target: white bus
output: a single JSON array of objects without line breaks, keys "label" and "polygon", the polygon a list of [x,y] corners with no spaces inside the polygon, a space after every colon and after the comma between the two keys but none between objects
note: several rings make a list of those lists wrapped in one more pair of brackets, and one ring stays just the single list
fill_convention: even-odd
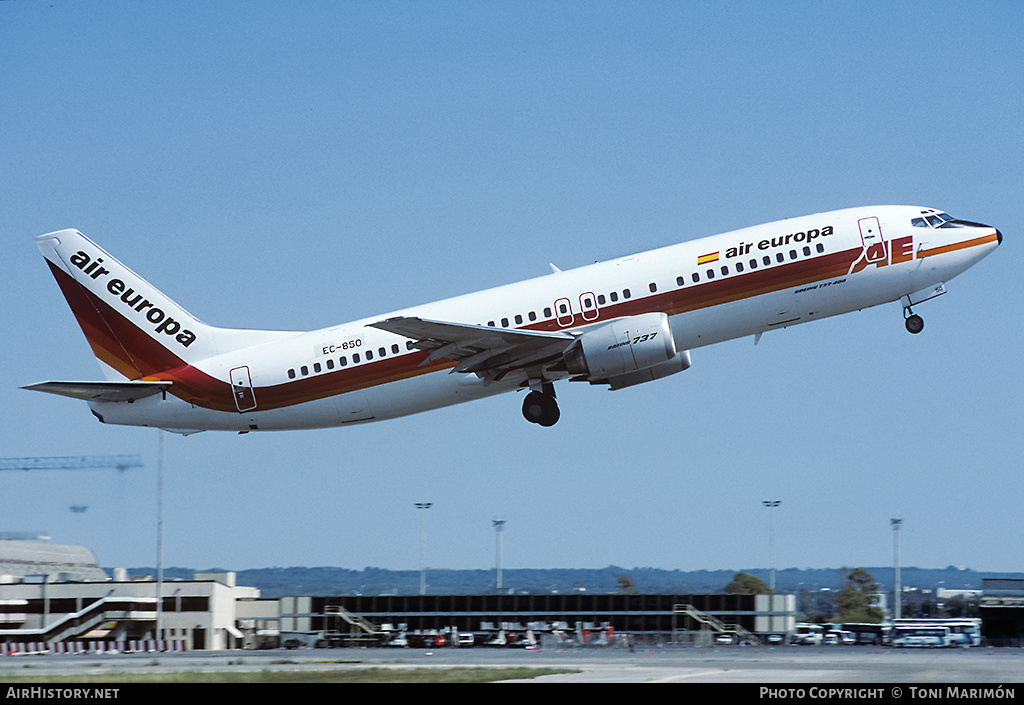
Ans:
[{"label": "white bus", "polygon": [[973,647],[981,645],[981,620],[977,618],[963,618],[933,619],[903,619],[895,620],[893,627],[906,626],[945,627],[949,629],[950,633],[949,646]]},{"label": "white bus", "polygon": [[951,630],[947,627],[934,624],[922,624],[910,625],[900,624],[893,627],[891,633],[890,645],[897,648],[904,647],[914,647],[943,648],[949,646],[951,642]]}]

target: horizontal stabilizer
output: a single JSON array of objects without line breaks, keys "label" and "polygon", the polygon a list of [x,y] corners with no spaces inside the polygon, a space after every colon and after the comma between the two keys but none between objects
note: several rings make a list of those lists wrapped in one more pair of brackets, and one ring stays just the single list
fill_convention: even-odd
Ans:
[{"label": "horizontal stabilizer", "polygon": [[44,392],[89,401],[131,402],[157,394],[168,389],[173,383],[169,381],[124,381],[120,382],[82,381],[47,381],[21,387],[25,389]]}]

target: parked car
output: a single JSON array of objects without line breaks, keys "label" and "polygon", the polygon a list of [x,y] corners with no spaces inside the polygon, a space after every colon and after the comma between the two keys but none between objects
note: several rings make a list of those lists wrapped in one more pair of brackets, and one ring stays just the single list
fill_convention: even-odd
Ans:
[{"label": "parked car", "polygon": [[834,629],[828,631],[824,636],[822,643],[826,645],[851,645],[856,643],[856,637],[852,632]]}]

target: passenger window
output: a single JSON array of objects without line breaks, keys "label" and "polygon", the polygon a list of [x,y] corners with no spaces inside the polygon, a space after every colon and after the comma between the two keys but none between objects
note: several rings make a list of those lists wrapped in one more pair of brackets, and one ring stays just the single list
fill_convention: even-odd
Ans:
[{"label": "passenger window", "polygon": [[798,255],[796,250],[790,250],[789,254],[790,258],[794,260],[797,259]]},{"label": "passenger window", "polygon": [[722,266],[721,268],[721,272],[723,276],[727,276],[729,274],[729,270],[728,266]]},{"label": "passenger window", "polygon": [[293,379],[296,377],[296,373],[294,369],[289,369],[288,371],[288,375],[289,379]]},{"label": "passenger window", "polygon": [[515,321],[517,325],[523,323],[523,319],[522,315],[517,314],[515,317]]},{"label": "passenger window", "polygon": [[741,274],[744,270],[744,266],[742,262],[737,262],[736,265],[736,271]]},{"label": "passenger window", "polygon": [[680,287],[684,286],[684,282],[685,282],[684,278],[681,276],[677,276],[676,282],[678,287],[679,286]]},{"label": "passenger window", "polygon": [[803,252],[804,256],[809,256],[811,255],[811,251],[809,246],[804,246],[803,248]]},{"label": "passenger window", "polygon": [[501,321],[501,325],[504,329],[509,327],[509,319],[507,318],[502,318]]},{"label": "passenger window", "polygon": [[559,305],[559,312],[562,314],[567,314],[568,310],[567,305],[563,303]]},{"label": "passenger window", "polygon": [[706,273],[708,279],[713,279],[715,275],[714,270],[712,269],[708,269]]},{"label": "passenger window", "polygon": [[394,344],[391,346],[391,350],[393,354],[399,354],[400,350],[400,349],[398,344]]},{"label": "passenger window", "polygon": [[692,275],[692,279],[694,283],[699,283],[700,279],[699,273],[695,271]]},{"label": "passenger window", "polygon": [[495,327],[495,322],[493,321],[488,321],[487,326],[492,328]]},{"label": "passenger window", "polygon": [[366,360],[368,361],[373,359],[373,354],[372,350],[368,350],[365,352]]},{"label": "passenger window", "polygon": [[343,356],[339,358],[339,363],[341,367],[344,367],[348,365],[347,357]]},{"label": "passenger window", "polygon": [[357,365],[360,361],[360,357],[359,353],[354,353],[353,356],[353,363]]},{"label": "passenger window", "polygon": [[332,359],[327,359],[326,361],[326,365],[329,370],[333,370],[335,366],[334,360]]},{"label": "passenger window", "polygon": [[528,315],[529,320],[532,322],[537,320],[537,316],[535,312],[534,311],[530,311]]},{"label": "passenger window", "polygon": [[597,296],[598,305],[602,306],[606,303],[606,299],[605,295],[602,294]]},{"label": "passenger window", "polygon": [[763,258],[763,262],[765,266],[770,266],[771,262],[770,256],[766,255]]},{"label": "passenger window", "polygon": [[549,307],[545,307],[544,310],[544,317],[547,318],[551,318],[552,316],[552,309]]},{"label": "passenger window", "polygon": [[823,253],[825,249],[822,243],[818,243],[817,242],[816,247],[818,253]]},{"label": "passenger window", "polygon": [[651,293],[656,293],[657,289],[657,285],[653,282],[649,284],[649,289]]},{"label": "passenger window", "polygon": [[783,253],[779,252],[776,256],[776,260],[780,263],[784,262],[785,258]]},{"label": "passenger window", "polygon": [[307,376],[309,374],[309,370],[307,366],[306,367],[305,365],[300,367],[300,371],[303,376]]},{"label": "passenger window", "polygon": [[618,300],[618,296],[617,292],[611,292],[610,294],[610,298],[612,302],[616,302]]},{"label": "passenger window", "polygon": [[316,373],[320,373],[322,369],[321,365],[318,361],[317,363],[314,363],[313,369],[315,374]]},{"label": "passenger window", "polygon": [[631,297],[631,293],[629,289],[625,289],[624,291],[623,289],[623,297],[624,299],[628,299]]},{"label": "passenger window", "polygon": [[758,265],[757,261],[756,259],[752,259],[749,261],[749,265],[751,269],[756,269]]},{"label": "passenger window", "polygon": [[378,349],[378,356],[382,358],[387,356],[386,355],[386,350],[383,346]]}]

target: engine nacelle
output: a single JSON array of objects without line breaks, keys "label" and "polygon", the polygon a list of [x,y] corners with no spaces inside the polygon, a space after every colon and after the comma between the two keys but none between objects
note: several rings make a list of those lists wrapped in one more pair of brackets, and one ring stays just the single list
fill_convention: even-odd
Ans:
[{"label": "engine nacelle", "polygon": [[605,381],[613,391],[660,379],[685,370],[691,366],[691,358],[688,350],[683,350],[670,360],[645,369],[610,378]]},{"label": "engine nacelle", "polygon": [[667,315],[663,313],[649,313],[615,320],[584,333],[565,357],[566,368],[572,374],[582,376],[590,380],[604,380],[653,367],[673,359],[677,354]]}]

